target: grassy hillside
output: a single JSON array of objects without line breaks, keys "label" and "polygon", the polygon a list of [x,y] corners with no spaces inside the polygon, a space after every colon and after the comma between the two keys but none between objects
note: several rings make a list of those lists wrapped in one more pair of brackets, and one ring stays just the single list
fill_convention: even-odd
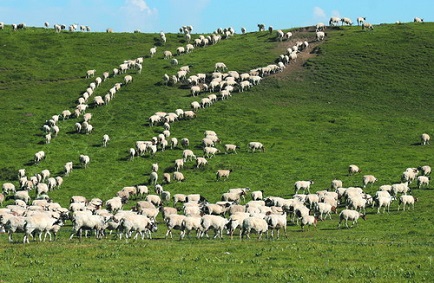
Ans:
[{"label": "grassy hillside", "polygon": [[[201,193],[214,203],[230,188],[243,187],[264,191],[267,196],[292,197],[294,181],[313,179],[312,191],[327,189],[334,178],[342,179],[345,186],[361,186],[361,175],[347,176],[348,164],[358,164],[366,174],[374,174],[380,180],[366,190],[372,194],[381,185],[399,182],[401,174],[406,168],[432,164],[432,146],[419,146],[419,135],[424,132],[434,135],[432,83],[434,44],[432,23],[376,26],[374,31],[366,32],[355,26],[328,30],[325,42],[308,50],[316,55],[304,61],[302,66],[264,79],[261,84],[244,93],[234,93],[231,98],[199,111],[196,119],[172,123],[171,136],[190,138],[192,150],[201,156],[200,144],[204,130],[214,130],[223,142],[218,146],[222,151],[224,143],[237,143],[241,148],[238,154],[220,154],[210,160],[206,169],[197,169],[189,162],[184,170],[186,182],[168,184],[163,187],[172,193]],[[175,53],[176,47],[186,45],[181,35],[169,34],[166,46],[158,45],[159,34],[54,33],[43,29],[29,29],[19,32],[1,31],[0,99],[2,132],[0,143],[0,181],[17,183],[17,169],[26,168],[29,177],[47,168],[55,175],[63,175],[63,164],[72,160],[76,166],[61,188],[50,193],[51,198],[67,207],[72,194],[108,199],[124,186],[146,183],[153,163],[159,162],[161,172],[173,172],[173,161],[182,155],[182,149],[159,151],[153,159],[147,156],[128,161],[128,150],[138,140],[148,140],[162,131],[162,126],[148,127],[147,118],[157,111],[173,112],[176,108],[189,109],[191,102],[205,96],[190,97],[188,87],[162,85],[162,76],[175,74],[178,68],[162,58],[164,49]],[[0,235],[0,242],[5,258],[0,278],[7,282],[58,281],[103,282],[114,281],[137,282],[145,278],[150,281],[232,281],[313,282],[322,280],[387,282],[432,281],[431,265],[433,240],[430,202],[433,189],[418,190],[412,183],[412,194],[419,198],[414,212],[397,212],[397,203],[393,202],[390,214],[376,215],[376,208],[368,208],[368,219],[352,229],[336,229],[338,217],[319,223],[317,230],[300,233],[300,227],[290,224],[287,239],[255,241],[223,240],[164,240],[165,227],[161,222],[154,240],[125,242],[109,238],[100,241],[89,239],[68,241],[70,222],[63,229],[56,243],[8,244],[6,235]],[[94,133],[87,135],[74,133],[74,124],[82,120],[75,118],[59,122],[60,134],[46,146],[41,126],[53,115],[75,107],[77,99],[93,79],[84,79],[86,69],[96,69],[98,75],[111,70],[125,60],[145,56],[142,75],[130,70],[135,82],[123,88],[108,105],[90,109]],[[229,69],[243,72],[270,64],[293,43],[277,43],[273,35],[263,32],[235,36],[208,47],[195,49],[191,54],[176,56],[181,65],[192,65],[192,73],[213,72],[215,62],[224,61]],[[105,81],[94,95],[104,95],[115,83],[123,81],[123,75]],[[263,153],[248,153],[246,146],[252,140],[262,141],[267,150]],[[234,169],[228,181],[215,182],[216,169]],[[294,39],[308,40],[316,46],[314,32],[294,31]],[[91,156],[90,168],[84,169],[77,163],[80,153]],[[38,164],[33,164],[33,154],[40,150],[47,152],[47,159]],[[108,133],[111,138],[108,148],[101,147],[102,135]],[[156,45],[158,49],[154,58],[148,58],[149,48]],[[135,205],[133,200],[125,208]]]}]

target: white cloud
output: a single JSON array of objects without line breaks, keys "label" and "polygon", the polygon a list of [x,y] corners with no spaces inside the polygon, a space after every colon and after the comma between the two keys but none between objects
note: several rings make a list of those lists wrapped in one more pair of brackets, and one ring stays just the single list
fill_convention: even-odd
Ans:
[{"label": "white cloud", "polygon": [[324,10],[319,7],[314,7],[313,14],[315,19],[322,20],[326,18],[326,14],[325,14]]},{"label": "white cloud", "polygon": [[158,21],[158,10],[154,8],[149,7],[145,0],[125,0],[125,4],[121,8],[122,14],[124,19],[123,23],[123,31],[131,31],[138,29],[144,32],[154,32],[155,25]]},{"label": "white cloud", "polygon": [[138,8],[140,12],[144,12],[144,11],[149,14],[153,13],[152,12],[152,11],[144,0],[126,0],[126,6],[132,9],[134,9]]}]

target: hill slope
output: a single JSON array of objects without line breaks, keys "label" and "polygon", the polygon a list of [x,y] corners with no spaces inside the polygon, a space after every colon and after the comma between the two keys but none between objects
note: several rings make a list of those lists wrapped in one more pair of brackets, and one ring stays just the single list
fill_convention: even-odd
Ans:
[{"label": "hill slope", "polygon": [[[366,174],[373,174],[380,180],[366,191],[374,193],[380,185],[398,182],[404,169],[432,163],[432,146],[419,146],[419,135],[424,132],[434,133],[432,84],[434,41],[431,37],[434,25],[427,22],[422,25],[380,25],[371,32],[360,31],[358,27],[339,28],[327,31],[326,41],[318,46],[311,31],[294,31],[294,40],[289,44],[275,42],[275,35],[265,32],[240,35],[177,57],[181,65],[192,65],[192,73],[213,72],[215,62],[225,62],[229,69],[243,72],[270,64],[298,39],[311,41],[309,60],[300,59],[291,70],[264,78],[260,84],[243,93],[234,93],[227,101],[219,101],[209,108],[198,111],[197,119],[172,123],[171,135],[178,138],[189,137],[193,151],[200,157],[204,130],[214,130],[223,142],[216,146],[222,150],[225,143],[235,143],[241,147],[237,154],[220,154],[210,159],[206,169],[196,169],[192,162],[183,169],[186,182],[168,184],[163,187],[172,193],[201,193],[214,203],[230,188],[249,187],[253,190],[263,190],[266,196],[292,197],[294,181],[313,179],[312,191],[327,189],[334,178],[342,179],[345,186],[361,186],[361,175],[347,176],[348,164],[358,164]],[[159,162],[161,172],[173,172],[173,162],[183,154],[180,148],[157,153],[153,159],[147,156],[128,161],[128,150],[138,140],[148,140],[162,131],[162,126],[148,127],[147,118],[157,111],[173,112],[176,108],[189,109],[191,102],[207,95],[192,98],[187,87],[162,85],[162,75],[174,75],[178,68],[162,58],[162,50],[174,50],[185,43],[182,36],[170,33],[166,46],[158,46],[158,34],[53,33],[42,29],[29,29],[22,32],[0,32],[3,46],[0,76],[0,98],[2,133],[0,141],[0,181],[17,183],[16,175],[18,168],[26,168],[29,177],[47,168],[55,175],[63,175],[63,165],[72,160],[76,166],[61,188],[49,193],[53,199],[66,207],[72,194],[108,199],[124,186],[147,183],[152,163]],[[301,234],[295,225],[291,225],[288,240],[269,242],[231,242],[231,246],[213,241],[187,241],[192,255],[185,255],[183,242],[167,241],[163,248],[160,241],[138,244],[88,240],[95,246],[86,251],[89,258],[96,257],[107,263],[115,257],[113,265],[137,260],[145,248],[150,257],[162,258],[157,266],[145,259],[142,265],[159,274],[154,280],[169,280],[198,281],[204,273],[211,278],[226,276],[240,282],[260,276],[288,281],[317,281],[326,272],[331,279],[358,278],[387,281],[426,280],[432,277],[427,259],[431,256],[427,247],[432,246],[430,202],[431,190],[417,190],[412,183],[413,194],[420,198],[415,211],[405,214],[396,211],[396,202],[390,215],[376,215],[376,209],[368,208],[369,220],[348,231],[336,230],[337,218],[319,223],[318,231]],[[41,128],[46,120],[66,109],[74,109],[77,100],[93,79],[84,79],[86,69],[96,69],[98,75],[111,70],[125,60],[145,56],[142,74],[129,70],[134,79],[133,83],[123,88],[108,105],[90,108],[94,133],[87,135],[74,133],[74,124],[81,121],[81,117],[59,122],[60,134],[47,145]],[[51,255],[42,259],[58,272],[64,268],[55,260],[64,250],[54,243],[45,243],[39,247],[52,247]],[[125,280],[113,268],[105,269],[102,263],[93,274],[102,280]],[[115,83],[123,81],[123,75],[105,81],[94,95],[104,95]],[[222,168],[234,169],[226,182],[215,182],[215,171]],[[265,152],[249,153],[246,146],[253,140],[262,142],[266,148]],[[128,269],[131,280],[136,282],[146,271],[131,264]],[[13,262],[12,255],[27,253],[20,247],[5,247],[9,262]],[[77,163],[80,153],[91,156],[91,164],[86,170]],[[33,164],[33,154],[40,150],[47,152],[47,159],[38,164]],[[82,244],[68,243],[65,239],[70,230],[66,226],[60,240],[69,247],[82,248]],[[80,281],[86,281],[86,275],[73,265],[69,270]],[[14,263],[4,269],[2,278],[9,278],[16,272]],[[91,261],[83,261],[74,253],[72,261],[85,267],[93,266]],[[111,140],[107,148],[101,147],[103,134],[110,134]],[[380,257],[398,261],[381,268]],[[193,264],[203,260],[213,263],[213,269]],[[158,49],[156,57],[148,58],[149,48],[156,45]],[[42,278],[34,271],[25,270],[26,278]],[[32,245],[32,254],[44,254],[37,245]],[[229,259],[219,257],[223,249],[233,255]],[[156,238],[162,238],[165,230],[161,224]],[[235,263],[242,264],[243,270],[230,268]],[[264,264],[264,270],[257,271],[257,263]],[[347,254],[352,249],[357,249],[357,256]],[[173,253],[173,260],[160,254]],[[208,254],[219,253],[217,258],[202,255]],[[332,261],[325,261],[324,255],[334,257]],[[131,201],[125,207],[130,208],[136,201]],[[303,259],[297,255],[301,252],[307,256]],[[405,245],[405,258],[400,258]],[[300,260],[301,268],[294,262]],[[344,261],[349,267],[342,268]]]}]

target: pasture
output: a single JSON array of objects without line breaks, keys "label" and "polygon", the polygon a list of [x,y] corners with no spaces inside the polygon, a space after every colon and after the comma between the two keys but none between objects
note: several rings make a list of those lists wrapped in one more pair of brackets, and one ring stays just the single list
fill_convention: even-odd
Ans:
[{"label": "pasture", "polygon": [[[420,146],[419,136],[425,132],[434,136],[434,102],[433,89],[434,23],[417,24],[397,24],[376,25],[373,31],[362,31],[358,26],[329,29],[323,44],[315,43],[315,32],[294,28],[292,42],[276,42],[274,33],[256,32],[235,36],[211,46],[195,48],[192,53],[177,56],[179,67],[162,58],[164,49],[175,53],[176,48],[186,44],[182,35],[168,33],[166,45],[159,45],[159,34],[121,33],[55,33],[51,30],[32,28],[16,32],[1,30],[0,100],[2,133],[0,140],[0,181],[18,184],[17,170],[24,167],[29,177],[48,168],[54,176],[62,175],[65,162],[74,161],[74,168],[60,189],[50,192],[50,198],[68,208],[70,196],[76,195],[107,200],[123,187],[148,183],[152,163],[158,162],[161,172],[173,172],[174,160],[182,157],[182,148],[157,152],[154,157],[145,156],[129,161],[128,150],[139,140],[147,140],[163,131],[162,126],[149,127],[147,118],[158,111],[172,112],[179,108],[188,110],[191,102],[207,95],[190,96],[189,88],[181,85],[162,85],[163,74],[173,75],[182,65],[190,65],[193,73],[212,73],[215,62],[225,62],[229,69],[244,72],[271,64],[298,39],[310,41],[309,54],[290,64],[284,72],[265,77],[260,84],[242,93],[234,92],[230,98],[198,111],[195,119],[178,121],[171,125],[171,135],[178,138],[189,137],[192,151],[202,156],[201,142],[204,130],[214,130],[222,141],[217,147],[223,152],[208,160],[206,168],[198,169],[189,161],[182,171],[187,180],[164,185],[164,189],[173,193],[200,193],[213,203],[230,188],[248,187],[252,190],[264,190],[264,195],[290,198],[294,192],[294,181],[315,180],[310,192],[329,188],[333,178],[341,179],[345,187],[362,185],[362,174],[374,174],[379,180],[365,190],[373,195],[380,185],[398,183],[405,168],[433,164],[433,145]],[[62,227],[57,241],[22,245],[22,234],[14,234],[14,243],[9,243],[6,234],[0,234],[1,260],[0,282],[174,282],[317,282],[322,281],[349,282],[433,282],[432,270],[434,225],[431,204],[433,188],[417,189],[413,182],[411,194],[419,198],[414,211],[397,211],[397,201],[393,202],[389,213],[377,214],[377,208],[367,208],[367,221],[359,220],[357,227],[337,229],[339,216],[332,215],[333,219],[318,222],[317,228],[302,232],[300,227],[289,221],[287,237],[257,240],[254,234],[250,240],[225,237],[221,240],[191,238],[179,241],[179,231],[174,231],[174,239],[164,239],[166,228],[161,218],[152,240],[119,240],[113,235],[101,240],[93,238],[67,240],[71,231],[71,222]],[[73,110],[81,94],[94,79],[85,79],[85,70],[96,69],[97,76],[111,70],[126,60],[144,56],[143,72],[127,71],[135,80],[120,90],[109,104],[98,107],[90,106],[94,131],[89,135],[75,133],[74,126],[82,117],[59,121],[60,133],[46,145],[41,127],[51,116],[67,109]],[[103,95],[117,82],[122,82],[124,74],[104,81],[94,95]],[[265,152],[250,153],[246,145],[251,141],[260,141],[266,146]],[[233,169],[228,181],[216,181],[215,172],[219,169]],[[237,154],[224,154],[224,143],[233,143],[241,146]],[[77,162],[80,154],[90,155],[91,161],[86,170]],[[347,176],[348,164],[357,164],[362,170],[361,174]],[[43,149],[48,158],[34,165],[33,155]],[[107,133],[111,139],[106,147],[102,147],[102,136]],[[156,45],[157,54],[149,59],[149,49]],[[128,209],[135,205],[134,199],[123,206]],[[14,200],[7,200],[3,205],[12,204]]]}]

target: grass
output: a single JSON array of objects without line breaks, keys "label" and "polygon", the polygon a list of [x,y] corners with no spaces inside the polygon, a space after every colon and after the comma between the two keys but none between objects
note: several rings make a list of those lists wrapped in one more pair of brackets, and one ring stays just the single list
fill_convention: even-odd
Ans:
[{"label": "grass", "polygon": [[[234,94],[228,101],[220,101],[208,109],[200,110],[196,119],[172,124],[172,137],[189,137],[194,151],[200,155],[200,143],[205,129],[215,130],[223,143],[235,143],[242,146],[238,154],[220,154],[209,160],[208,168],[197,170],[190,162],[183,171],[187,181],[163,186],[172,193],[201,193],[214,203],[228,188],[243,187],[265,191],[265,195],[291,197],[296,180],[314,179],[313,191],[328,188],[332,179],[339,178],[348,186],[361,186],[361,175],[347,176],[348,164],[358,164],[366,174],[373,174],[380,180],[366,191],[374,193],[379,185],[398,182],[405,168],[431,164],[432,146],[419,146],[419,135],[424,132],[433,134],[432,86],[433,23],[376,26],[374,31],[362,32],[357,26],[328,30],[326,41],[315,48],[317,55],[302,63],[304,67],[282,75],[268,77],[250,91]],[[0,181],[17,183],[16,174],[19,168],[26,168],[29,176],[48,168],[54,175],[63,175],[63,164],[72,160],[76,166],[60,190],[49,193],[55,201],[66,207],[72,194],[108,199],[124,186],[146,183],[153,163],[158,162],[162,171],[171,172],[174,160],[181,157],[181,149],[158,152],[154,158],[144,157],[128,161],[128,150],[138,140],[146,140],[162,131],[162,127],[149,127],[146,119],[156,111],[172,112],[178,108],[188,109],[191,101],[199,100],[182,87],[161,85],[163,73],[175,74],[178,69],[162,58],[162,52],[185,44],[183,36],[169,33],[166,46],[158,46],[158,34],[53,33],[44,29],[31,28],[18,32],[2,31],[2,66],[0,70],[0,103],[3,132],[0,141]],[[69,281],[80,282],[195,281],[220,282],[270,281],[275,282],[361,281],[368,282],[417,282],[432,281],[432,251],[431,188],[418,191],[412,183],[412,194],[419,198],[415,211],[398,212],[396,202],[392,204],[391,213],[376,215],[376,208],[368,208],[368,219],[352,229],[337,229],[338,217],[319,223],[318,228],[303,232],[292,223],[288,228],[288,237],[277,240],[205,240],[187,239],[183,241],[164,239],[165,228],[162,222],[153,240],[121,241],[111,237],[102,240],[88,239],[68,241],[70,222],[63,228],[57,242],[21,244],[21,235],[15,235],[15,244],[7,243],[7,235],[0,235],[3,263],[0,273],[0,282],[48,282]],[[95,131],[90,135],[73,134],[75,118],[59,122],[61,133],[47,146],[40,129],[46,120],[65,109],[74,109],[78,97],[92,80],[83,78],[87,69],[96,69],[98,74],[111,70],[125,60],[146,56],[141,76],[130,70],[135,82],[121,90],[109,105],[90,109]],[[193,73],[212,72],[215,62],[223,61],[230,69],[242,72],[272,63],[288,46],[275,42],[273,35],[263,32],[236,36],[177,58],[181,65],[192,65]],[[264,153],[247,153],[246,144],[254,140],[261,141],[267,147]],[[227,182],[215,182],[215,171],[224,168],[234,169]],[[113,84],[123,80],[120,76],[104,82],[94,95],[104,95]],[[77,164],[80,153],[91,156],[90,168],[84,169]],[[40,150],[47,152],[47,159],[36,165],[32,162],[33,154]],[[294,32],[295,37],[314,40],[314,33]],[[106,132],[111,138],[108,148],[101,148],[101,138]],[[156,44],[158,49],[155,58],[148,58],[148,50]],[[132,207],[136,201],[130,201],[125,208]]]}]

